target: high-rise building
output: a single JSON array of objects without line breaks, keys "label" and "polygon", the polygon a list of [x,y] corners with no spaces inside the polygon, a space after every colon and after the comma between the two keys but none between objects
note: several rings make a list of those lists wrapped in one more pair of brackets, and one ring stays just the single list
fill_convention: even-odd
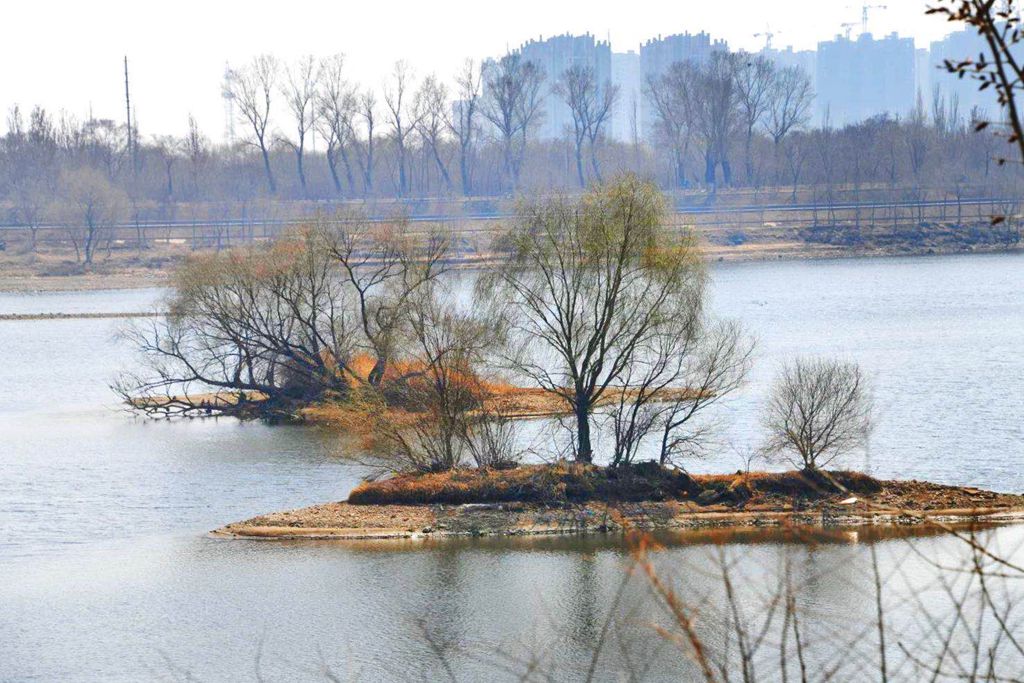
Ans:
[{"label": "high-rise building", "polygon": [[539,124],[538,134],[541,139],[551,139],[561,137],[572,125],[571,111],[564,99],[553,92],[553,88],[563,73],[572,65],[583,65],[593,68],[599,91],[612,81],[610,44],[606,41],[600,41],[590,34],[579,36],[565,34],[546,39],[542,38],[524,43],[518,50],[523,59],[539,65],[545,73],[545,81],[542,87],[544,115]]},{"label": "high-rise building", "polygon": [[695,63],[705,63],[714,51],[728,52],[728,44],[723,40],[713,40],[709,34],[702,32],[697,34],[683,33],[648,40],[640,49],[641,68],[644,78],[663,75],[673,63],[691,61]]},{"label": "high-rise building", "polygon": [[607,136],[618,141],[630,143],[643,137],[642,124],[642,113],[643,81],[640,56],[636,51],[631,50],[625,53],[611,53],[611,81],[619,90],[618,98],[613,109]]},{"label": "high-rise building", "polygon": [[813,88],[815,84],[817,65],[817,53],[812,50],[794,50],[791,45],[783,49],[765,48],[760,53],[779,68],[797,67],[801,69],[808,75]]},{"label": "high-rise building", "polygon": [[862,33],[855,41],[839,35],[833,41],[819,42],[816,71],[817,110],[819,121],[823,121],[827,113],[830,123],[837,125],[856,123],[881,113],[904,115],[913,109],[916,100],[915,77],[915,51],[913,39],[899,37],[894,33],[877,40],[869,33]]},{"label": "high-rise building", "polygon": [[932,89],[933,77],[930,67],[930,51],[926,48],[917,48],[915,51],[915,96],[919,95],[926,101],[930,97]]},{"label": "high-rise building", "polygon": [[948,100],[952,98],[956,100],[960,114],[965,118],[969,116],[971,109],[975,107],[991,116],[998,111],[998,105],[993,90],[978,91],[980,83],[976,80],[966,77],[962,79],[946,70],[944,64],[947,59],[955,64],[970,58],[977,59],[977,54],[988,54],[988,46],[984,38],[978,35],[976,31],[970,29],[949,34],[940,41],[931,42],[928,67],[933,87],[938,87],[940,95]]}]

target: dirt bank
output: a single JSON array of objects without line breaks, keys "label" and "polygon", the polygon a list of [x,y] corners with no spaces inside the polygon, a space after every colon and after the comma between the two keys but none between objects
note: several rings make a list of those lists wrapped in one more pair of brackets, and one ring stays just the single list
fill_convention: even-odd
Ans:
[{"label": "dirt bank", "polygon": [[355,504],[344,501],[255,517],[214,531],[214,535],[244,538],[296,539],[369,539],[477,536],[506,536],[616,532],[629,529],[657,530],[779,526],[854,527],[868,525],[927,525],[929,520],[946,523],[981,521],[988,523],[1024,520],[1024,496],[994,493],[967,487],[954,487],[916,481],[880,481],[865,477],[859,488],[870,493],[847,491],[825,493],[811,488],[793,489],[796,473],[757,473],[749,475],[716,475],[692,477],[703,493],[695,498],[686,493],[668,500],[602,502],[594,500],[543,502],[523,501],[458,504]]}]

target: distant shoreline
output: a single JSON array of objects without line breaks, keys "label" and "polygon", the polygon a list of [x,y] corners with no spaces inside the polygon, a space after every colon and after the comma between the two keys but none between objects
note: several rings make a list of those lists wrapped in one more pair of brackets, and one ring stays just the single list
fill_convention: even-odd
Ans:
[{"label": "distant shoreline", "polygon": [[82,313],[34,313],[0,314],[0,322],[31,321],[60,320],[87,319],[120,319],[161,317],[165,314],[158,312],[84,312]]},{"label": "distant shoreline", "polygon": [[[969,249],[936,247],[899,249],[858,249],[830,246],[799,241],[781,242],[754,242],[736,246],[704,244],[704,256],[710,262],[762,262],[816,260],[838,260],[872,258],[1015,253],[1024,251],[1024,247],[994,247],[979,245]],[[99,273],[64,275],[47,275],[25,271],[6,273],[0,264],[0,293],[70,292],[167,287],[171,276],[171,270],[165,268],[149,270],[134,267]],[[463,265],[466,270],[480,269],[486,266],[486,262],[480,261]]]},{"label": "distant shoreline", "polygon": [[96,273],[80,275],[43,275],[28,273],[7,274],[0,266],[0,293],[78,292],[127,289],[139,289],[163,287],[167,286],[170,275],[167,271],[138,272],[134,270],[130,271],[107,273]]}]

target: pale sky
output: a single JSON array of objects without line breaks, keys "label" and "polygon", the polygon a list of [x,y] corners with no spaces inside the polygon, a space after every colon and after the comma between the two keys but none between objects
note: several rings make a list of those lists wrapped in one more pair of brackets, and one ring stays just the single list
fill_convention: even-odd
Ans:
[{"label": "pale sky", "polygon": [[[636,49],[643,40],[662,34],[706,31],[738,48],[758,49],[764,40],[753,36],[769,27],[777,33],[773,45],[805,49],[840,32],[842,22],[860,23],[861,6],[846,0],[733,0],[729,2],[642,0],[516,0],[500,3],[483,0],[393,0],[381,3],[346,0],[204,0],[127,1],[123,0],[13,0],[3,8],[4,38],[0,42],[0,111],[18,102],[26,110],[38,103],[55,112],[62,108],[82,119],[91,111],[98,117],[124,118],[122,59],[129,55],[133,103],[144,135],[184,132],[188,113],[194,114],[209,137],[221,139],[225,125],[220,89],[225,61],[237,64],[265,51],[287,60],[308,53],[319,55],[345,53],[350,77],[378,87],[397,59],[407,59],[419,77],[433,72],[447,80],[465,58],[493,56],[530,38],[588,31],[601,38],[610,37],[613,51]],[[919,48],[950,31],[949,25],[934,17],[924,17],[925,0],[888,0],[888,9],[872,10],[868,29],[877,35],[894,31],[916,38]]]}]

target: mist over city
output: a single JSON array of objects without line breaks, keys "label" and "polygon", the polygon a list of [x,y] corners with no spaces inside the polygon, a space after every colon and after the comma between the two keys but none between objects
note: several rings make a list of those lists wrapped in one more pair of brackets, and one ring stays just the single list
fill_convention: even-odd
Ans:
[{"label": "mist over city", "polygon": [[362,7],[338,3],[106,3],[98,7],[53,0],[6,8],[0,108],[0,681],[949,681],[1016,681],[1024,669],[1024,356],[1024,116],[1024,32],[1017,0],[939,0],[892,3],[536,3],[503,5],[455,0]]}]

